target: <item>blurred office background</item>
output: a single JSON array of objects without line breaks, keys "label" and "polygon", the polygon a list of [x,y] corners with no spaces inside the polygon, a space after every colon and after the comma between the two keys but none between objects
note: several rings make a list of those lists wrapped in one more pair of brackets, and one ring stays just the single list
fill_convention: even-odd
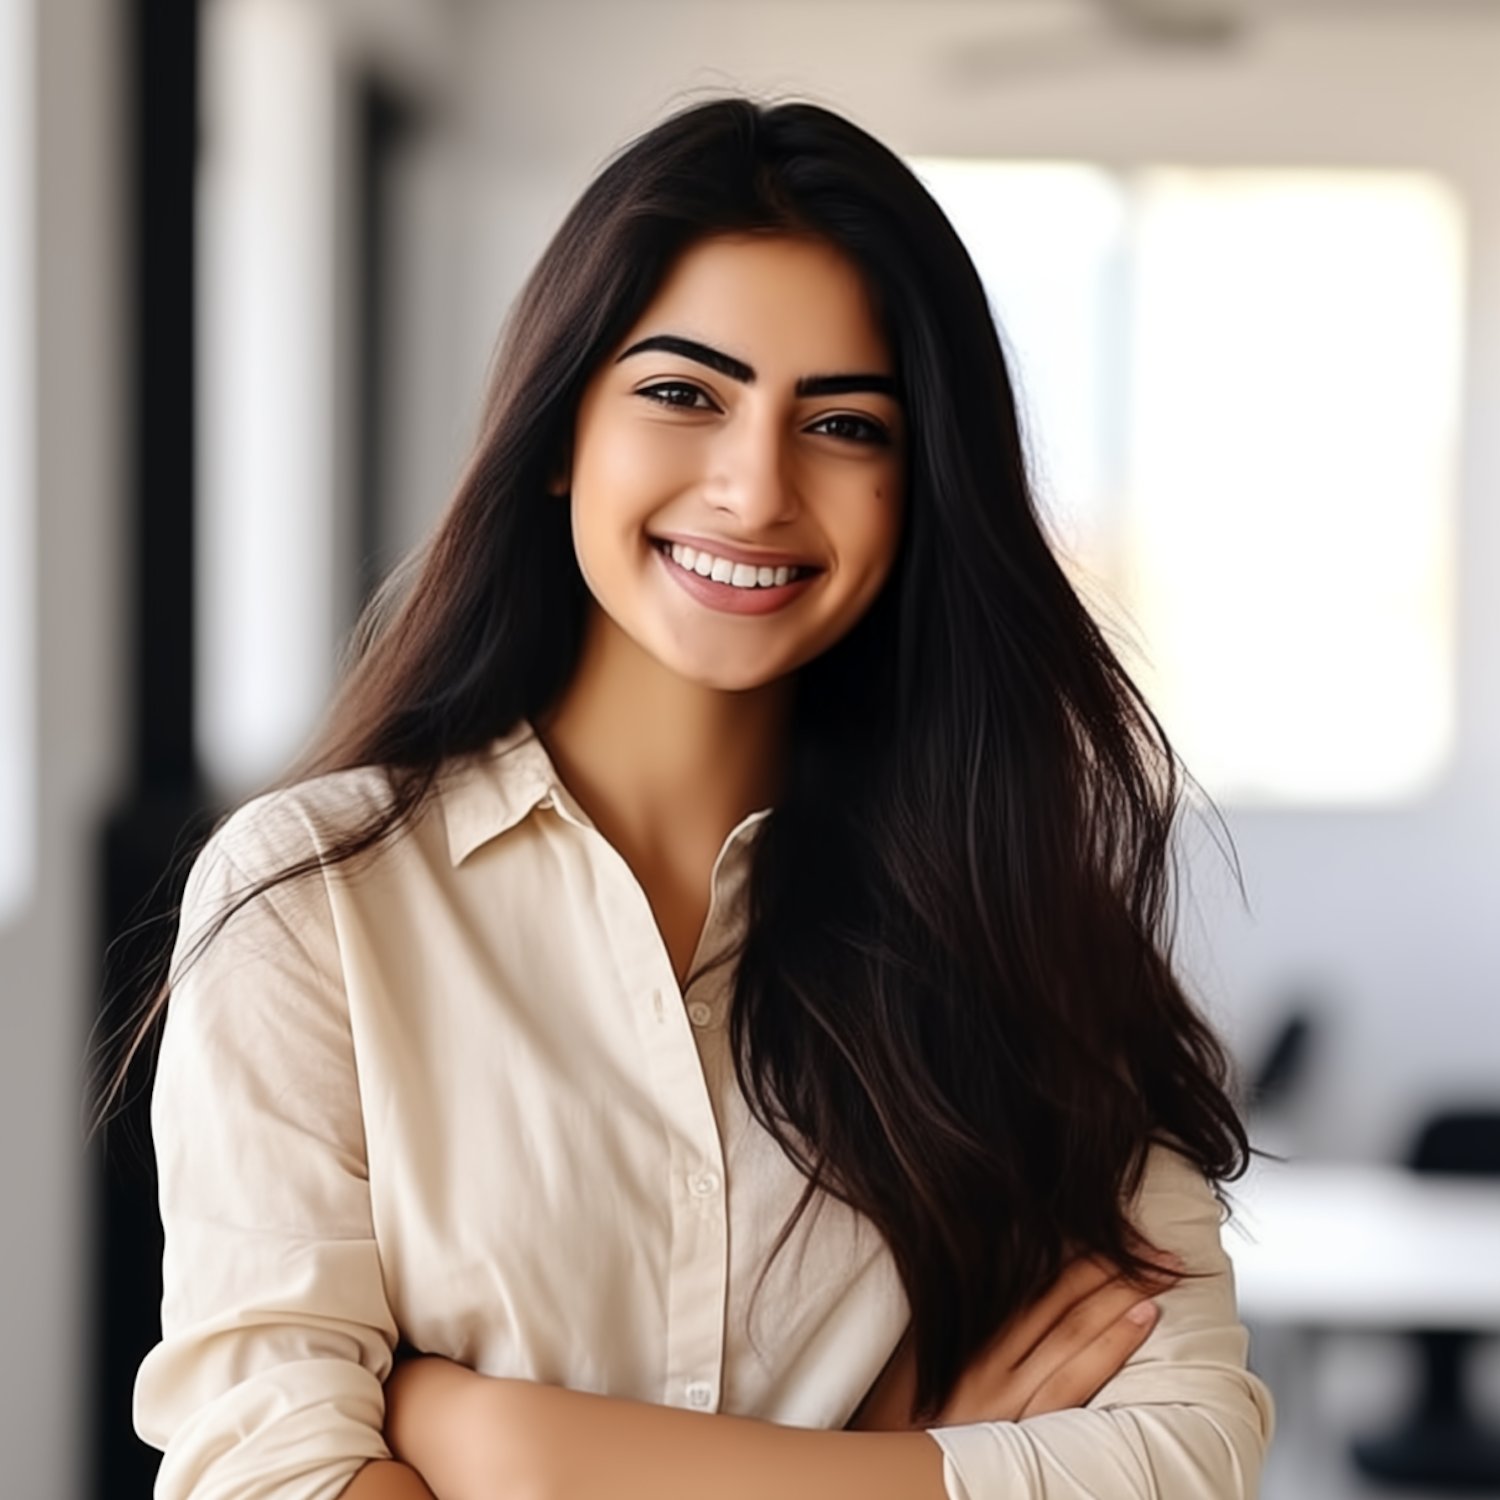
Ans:
[{"label": "blurred office background", "polygon": [[[1500,4],[1487,0],[178,0],[0,0],[0,1328],[0,1490],[35,1497],[144,1496],[150,1467],[129,1453],[128,1370],[154,1318],[149,1173],[121,1131],[113,1168],[83,1146],[85,1054],[103,983],[103,950],[139,910],[185,829],[275,776],[314,725],[360,602],[436,516],[465,456],[495,335],[533,257],[608,152],[675,105],[725,87],[817,99],[845,110],[914,161],[971,243],[1015,359],[1041,495],[1060,543],[1224,819],[1202,812],[1187,827],[1183,959],[1247,1071],[1272,1083],[1256,1124],[1265,1143],[1302,1159],[1399,1163],[1433,1111],[1500,1102],[1500,45]],[[1271,1500],[1339,1500],[1368,1492],[1348,1462],[1347,1435],[1395,1418],[1416,1376],[1408,1348],[1373,1332],[1290,1342],[1264,1329],[1267,1368],[1287,1381]],[[1488,1343],[1471,1366],[1476,1403],[1500,1426],[1500,1360]]]}]

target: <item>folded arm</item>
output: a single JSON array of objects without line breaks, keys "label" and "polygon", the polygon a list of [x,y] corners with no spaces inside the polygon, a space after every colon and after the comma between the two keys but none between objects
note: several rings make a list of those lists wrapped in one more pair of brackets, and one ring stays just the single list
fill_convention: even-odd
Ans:
[{"label": "folded arm", "polygon": [[[1271,1425],[1266,1393],[1244,1367],[1245,1335],[1236,1320],[1228,1264],[1219,1244],[1217,1203],[1197,1172],[1168,1152],[1157,1152],[1133,1216],[1151,1243],[1179,1256],[1188,1274],[1159,1297],[1161,1316],[1139,1311],[1134,1290],[1064,1289],[1038,1322],[1021,1322],[977,1360],[930,1431],[810,1431],[598,1397],[518,1381],[487,1379],[444,1361],[423,1360],[398,1370],[388,1389],[387,1438],[442,1500],[700,1500],[706,1475],[712,1475],[715,1500],[839,1500],[1163,1500],[1251,1500]],[[899,1354],[851,1425],[866,1428],[904,1428],[910,1381]],[[1083,1307],[1086,1327],[1067,1330],[1057,1311]],[[363,1475],[349,1493],[356,1500],[375,1500]]]},{"label": "folded arm", "polygon": [[[390,1434],[397,1453],[406,1453],[401,1430],[425,1427],[428,1434],[411,1442],[422,1476],[439,1500],[691,1500],[704,1500],[706,1475],[715,1500],[909,1500],[943,1500],[943,1455],[924,1433],[829,1433],[590,1395],[522,1381],[487,1379],[444,1361],[432,1361],[422,1375],[419,1391]],[[380,1490],[387,1477],[366,1469],[344,1493],[352,1500],[408,1500],[400,1489]]]},{"label": "folded arm", "polygon": [[[580,1500],[606,1495],[612,1500],[695,1500],[712,1474],[715,1500],[841,1500],[942,1500],[946,1493],[942,1452],[910,1419],[913,1372],[910,1347],[904,1341],[845,1432],[810,1430],[601,1397],[523,1381],[485,1378],[443,1359],[418,1359],[398,1368],[388,1385],[387,1435],[394,1450],[418,1471],[440,1500]],[[973,1361],[935,1421],[946,1426],[974,1420],[1008,1420],[1078,1406],[1107,1382],[1147,1337],[1158,1311],[1141,1293],[1167,1286],[1134,1286],[1096,1262],[1080,1261],[1031,1309],[1001,1332]],[[399,1495],[393,1476],[372,1467],[347,1492],[353,1500]]]},{"label": "folded arm", "polygon": [[1160,1297],[1161,1319],[1143,1348],[1080,1410],[1039,1415],[1022,1422],[967,1425],[933,1432],[946,1460],[945,1477],[950,1500],[1203,1500],[1252,1500],[1258,1491],[1261,1467],[1273,1424],[1270,1399],[1262,1384],[1246,1369],[1247,1337],[1236,1315],[1231,1267],[1220,1242],[1221,1207],[1196,1169],[1169,1150],[1155,1150],[1131,1216],[1149,1243],[1178,1254],[1188,1270],[1181,1282]]}]

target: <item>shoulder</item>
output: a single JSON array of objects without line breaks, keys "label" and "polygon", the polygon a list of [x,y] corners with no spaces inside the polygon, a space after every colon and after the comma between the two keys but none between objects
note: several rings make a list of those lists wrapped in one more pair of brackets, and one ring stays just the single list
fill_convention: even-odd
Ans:
[{"label": "shoulder", "polygon": [[[312,864],[337,853],[351,837],[371,828],[395,804],[396,788],[392,771],[379,765],[336,771],[278,789],[248,801],[222,823],[203,850],[199,865],[228,864],[255,882],[306,861]],[[532,727],[523,721],[515,730],[477,751],[453,757],[438,767],[425,799],[399,829],[401,839],[437,835],[451,846],[455,861],[516,823],[558,786],[555,770]]]},{"label": "shoulder", "polygon": [[315,778],[263,794],[242,805],[219,826],[199,856],[199,865],[228,864],[252,880],[261,880],[292,864],[326,855],[345,839],[371,823],[392,805],[393,791],[388,773],[381,767],[360,767]]},{"label": "shoulder", "polygon": [[216,829],[194,861],[183,892],[173,970],[178,973],[210,949],[219,950],[217,968],[231,950],[241,959],[246,945],[267,940],[273,926],[280,935],[307,935],[328,925],[327,878],[342,844],[368,827],[392,804],[391,781],[381,768],[365,767],[315,778],[256,797],[236,810]]},{"label": "shoulder", "polygon": [[560,788],[550,761],[530,724],[524,724],[480,750],[455,757],[439,766],[420,802],[392,827],[381,826],[397,802],[397,783],[390,769],[376,765],[341,770],[288,785],[251,799],[226,818],[205,844],[190,873],[183,900],[183,927],[215,922],[224,911],[263,897],[273,906],[292,897],[300,887],[350,881],[383,871],[396,879],[409,864],[460,865],[477,848],[504,833]]}]

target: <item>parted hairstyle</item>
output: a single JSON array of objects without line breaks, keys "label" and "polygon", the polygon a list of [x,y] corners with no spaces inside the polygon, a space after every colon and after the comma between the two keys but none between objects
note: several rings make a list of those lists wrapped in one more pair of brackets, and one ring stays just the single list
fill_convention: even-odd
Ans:
[{"label": "parted hairstyle", "polygon": [[501,346],[476,453],[402,597],[372,626],[300,777],[373,764],[387,769],[391,796],[380,815],[257,889],[362,855],[400,833],[431,796],[440,768],[556,704],[577,664],[590,602],[572,547],[568,506],[554,495],[585,386],[638,320],[685,248],[720,233],[815,236],[842,251],[861,272],[893,354],[910,436],[903,535],[893,573],[870,611],[839,644],[798,671],[786,790],[757,844],[730,1024],[739,1080],[752,1109],[808,1180],[866,1215],[888,1242],[911,1306],[919,1415],[936,1412],[972,1356],[1080,1252],[1142,1267],[1126,1210],[1153,1143],[1171,1145],[1217,1182],[1243,1170],[1247,1140],[1227,1092],[1226,1058],[1171,969],[1172,853],[1183,779],[1159,727],[1049,549],[1031,494],[1010,381],[980,279],[952,227],[911,170],[866,132],[821,107],[724,99],[686,109],[632,143],[587,187],[530,276]]}]

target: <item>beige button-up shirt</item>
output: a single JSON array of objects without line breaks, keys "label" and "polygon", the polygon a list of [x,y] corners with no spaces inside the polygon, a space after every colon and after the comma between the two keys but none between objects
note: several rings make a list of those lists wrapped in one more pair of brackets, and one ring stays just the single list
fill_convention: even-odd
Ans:
[{"label": "beige button-up shirt", "polygon": [[[559,782],[539,741],[525,728],[453,770],[417,821],[365,863],[280,886],[249,905],[200,953],[194,937],[251,882],[308,854],[381,800],[376,772],[344,772],[249,804],[209,844],[190,881],[153,1106],[166,1241],[163,1340],[142,1365],[135,1394],[138,1431],[165,1451],[158,1500],[332,1500],[366,1460],[384,1457],[382,1384],[398,1339],[487,1372],[693,1409],[829,1429],[845,1423],[899,1340],[909,1312],[886,1246],[871,1226],[834,1200],[819,1200],[775,1258],[771,1249],[802,1191],[802,1178],[749,1114],[737,1087],[725,1029],[757,814],[732,831],[714,867],[711,908],[686,987],[679,987],[643,890]],[[940,1432],[952,1500],[1229,1499],[1253,1494],[1270,1419],[1262,1387],[1247,1374],[1215,1199],[1199,1176],[1169,1152],[1156,1153],[1134,1213],[1151,1239],[1204,1273],[1163,1296],[1163,1316],[1143,1350],[1085,1411]]]}]

